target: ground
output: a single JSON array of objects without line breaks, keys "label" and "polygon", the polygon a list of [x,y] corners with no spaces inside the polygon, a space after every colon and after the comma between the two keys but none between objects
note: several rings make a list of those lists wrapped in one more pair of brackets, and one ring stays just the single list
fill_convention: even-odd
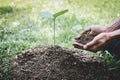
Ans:
[{"label": "ground", "polygon": [[49,47],[45,46],[47,47],[36,48],[28,50],[19,54],[15,60],[13,60],[12,64],[14,64],[13,74],[11,75],[17,80],[119,80],[120,78],[120,74],[119,70],[118,72],[113,70],[112,72],[109,71],[103,59],[99,57],[90,58],[92,57],[86,52],[82,50],[77,50],[65,48],[57,46],[53,47]]}]

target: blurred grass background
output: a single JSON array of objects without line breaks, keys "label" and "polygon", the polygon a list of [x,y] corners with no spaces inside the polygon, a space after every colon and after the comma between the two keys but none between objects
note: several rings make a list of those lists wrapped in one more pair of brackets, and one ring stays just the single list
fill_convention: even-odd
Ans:
[{"label": "blurred grass background", "polygon": [[100,25],[105,26],[116,18],[120,15],[120,9],[119,4],[120,6],[120,0],[0,0],[0,60],[0,68],[1,68],[0,72],[0,76],[1,78],[3,72],[6,76],[7,75],[6,71],[8,71],[9,70],[5,70],[7,66],[1,66],[2,64],[6,65],[7,60],[10,60],[6,58],[15,57],[17,53],[18,54],[22,51],[32,48],[41,46],[50,45],[48,46],[53,45],[53,21],[51,20],[43,19],[39,16],[39,12],[43,11],[48,12],[55,13],[65,9],[69,9],[69,12],[57,18],[56,23],[56,43],[57,45],[66,47],[71,48],[72,46],[72,39],[74,36],[78,36],[83,29],[86,28],[91,25]]}]

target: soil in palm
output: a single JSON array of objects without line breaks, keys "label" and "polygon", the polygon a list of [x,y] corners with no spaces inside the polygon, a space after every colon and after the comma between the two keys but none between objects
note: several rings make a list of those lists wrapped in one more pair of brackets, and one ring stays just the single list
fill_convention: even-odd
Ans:
[{"label": "soil in palm", "polygon": [[93,40],[95,36],[91,35],[90,36],[90,32],[86,32],[88,33],[81,35],[78,39],[78,43],[86,44],[87,43]]}]

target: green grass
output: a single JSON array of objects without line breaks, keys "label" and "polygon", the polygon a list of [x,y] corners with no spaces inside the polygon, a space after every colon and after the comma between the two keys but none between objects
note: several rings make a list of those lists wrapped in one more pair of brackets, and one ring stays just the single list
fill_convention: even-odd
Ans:
[{"label": "green grass", "polygon": [[62,10],[67,9],[70,11],[64,15],[61,16],[56,19],[56,44],[62,46],[70,48],[72,47],[72,39],[74,36],[78,36],[79,34],[83,29],[73,31],[73,27],[76,25],[81,25],[81,26],[86,28],[87,27],[90,25],[101,25],[105,26],[106,25],[112,21],[118,16],[120,15],[120,10],[119,6],[120,4],[120,0],[28,0],[0,0],[0,64],[3,66],[0,66],[0,73],[4,73],[2,74],[0,74],[0,79],[1,77],[1,75],[8,76],[4,71],[8,71],[6,69],[10,70],[5,66],[7,61],[4,61],[6,57],[6,59],[11,59],[11,57],[15,57],[17,53],[18,54],[24,50],[31,48],[48,45],[54,45],[53,38],[53,34],[54,30],[53,21],[51,20],[43,19],[39,16],[39,12],[41,11],[52,12],[50,13],[55,13]]}]

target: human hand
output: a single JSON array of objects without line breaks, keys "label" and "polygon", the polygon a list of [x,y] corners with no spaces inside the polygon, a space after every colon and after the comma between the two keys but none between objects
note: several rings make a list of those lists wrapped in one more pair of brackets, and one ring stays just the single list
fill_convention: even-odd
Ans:
[{"label": "human hand", "polygon": [[83,49],[83,44],[79,43],[78,44],[78,39],[81,37],[75,37],[73,41],[73,46],[76,48]]},{"label": "human hand", "polygon": [[[87,34],[93,35],[97,37],[96,35],[100,34],[100,33],[104,32],[105,28],[100,26],[94,25],[96,26],[92,26],[88,29],[81,33],[81,36],[77,37],[74,38],[73,45],[75,48],[84,49],[92,51],[96,51],[98,48],[97,47],[94,49],[95,48],[91,49],[93,48],[89,49],[89,47],[91,44],[92,43],[89,44],[83,45],[85,44],[79,43],[78,42],[79,38],[85,34]],[[92,40],[93,41],[92,44],[95,40],[97,40],[97,38],[95,38],[94,41]],[[88,33],[88,32],[89,32],[90,33]],[[101,34],[101,36],[102,36],[102,35]],[[99,35],[99,37],[100,37],[100,36]],[[100,41],[101,41],[101,40],[100,39]],[[96,42],[97,42],[98,41],[96,41]],[[102,45],[102,44],[101,43],[101,45]]]},{"label": "human hand", "polygon": [[94,25],[92,26],[91,26],[80,34],[82,35],[87,34],[89,31],[90,33],[88,34],[93,35],[95,36],[105,31],[106,28],[98,25]]},{"label": "human hand", "polygon": [[110,41],[110,34],[108,33],[103,32],[105,33],[101,33],[95,37],[92,41],[88,43],[83,46],[83,49],[95,52],[99,50],[106,44],[109,39]]}]

